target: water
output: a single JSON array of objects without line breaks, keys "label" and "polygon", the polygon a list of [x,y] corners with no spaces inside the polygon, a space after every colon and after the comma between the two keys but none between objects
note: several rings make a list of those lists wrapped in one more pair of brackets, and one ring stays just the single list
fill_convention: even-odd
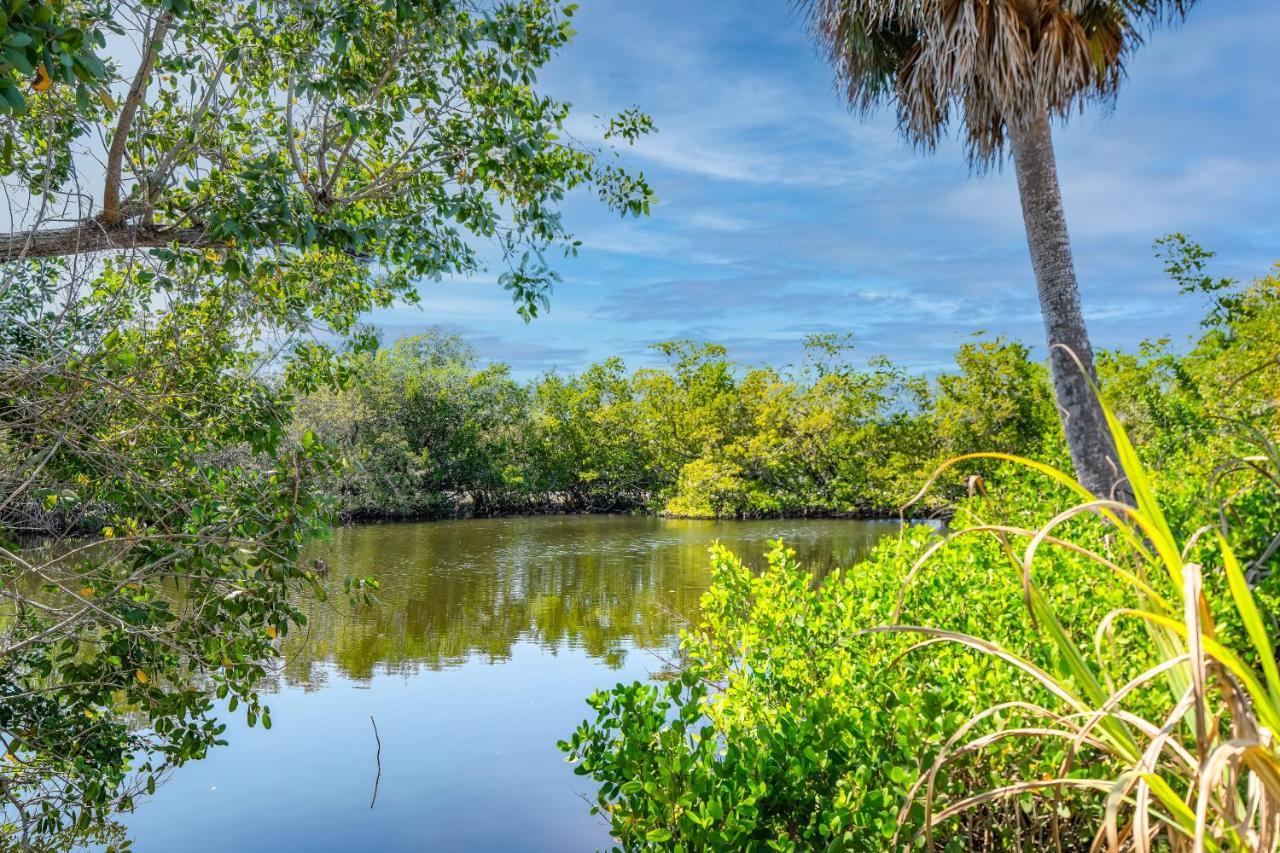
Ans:
[{"label": "water", "polygon": [[[851,563],[894,524],[846,520],[717,522],[607,516],[545,517],[361,526],[339,529],[319,553],[331,566],[329,602],[312,606],[308,630],[285,639],[286,661],[269,691],[273,730],[248,729],[239,714],[227,718],[229,745],[182,769],[124,820],[138,851],[284,851],[413,850],[576,851],[610,846],[606,823],[588,812],[589,780],[574,775],[555,746],[588,714],[584,699],[595,688],[648,677],[665,666],[684,620],[695,616],[699,597],[709,583],[707,548],[717,538],[753,565],[762,563],[767,541],[780,535],[819,573]],[[340,589],[344,574],[379,578],[381,606],[353,613]],[[381,776],[378,772],[373,717],[381,742]]]}]

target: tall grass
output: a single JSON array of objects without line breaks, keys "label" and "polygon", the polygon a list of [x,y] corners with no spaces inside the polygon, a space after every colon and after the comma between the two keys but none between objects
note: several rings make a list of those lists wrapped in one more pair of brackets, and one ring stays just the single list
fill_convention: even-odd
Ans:
[{"label": "tall grass", "polygon": [[[865,633],[908,633],[923,637],[912,650],[939,643],[958,643],[1008,663],[1049,697],[1046,702],[1008,701],[986,707],[960,726],[910,791],[898,824],[909,826],[908,814],[923,804],[925,821],[913,838],[898,837],[895,843],[932,845],[934,830],[957,814],[1003,799],[1034,796],[1057,799],[1072,793],[1097,796],[1099,821],[1093,839],[1064,839],[1055,824],[1053,838],[1057,847],[1145,851],[1275,850],[1280,843],[1280,759],[1274,737],[1280,730],[1280,681],[1273,642],[1238,558],[1221,530],[1205,528],[1179,542],[1161,509],[1151,481],[1114,413],[1104,405],[1119,457],[1135,498],[1135,506],[1095,498],[1066,473],[1029,459],[994,453],[958,457],[938,470],[969,459],[1003,460],[1030,468],[1078,496],[1080,502],[1034,529],[1002,524],[977,524],[952,536],[996,536],[1022,581],[1024,600],[1036,625],[1046,634],[1052,660],[1032,660],[976,636],[898,622],[902,598],[947,539],[927,550],[906,577],[893,621]],[[1089,559],[1126,592],[1132,604],[1107,613],[1087,642],[1063,621],[1036,580],[1037,556],[1046,548],[1066,548]],[[992,754],[1011,740],[1062,753],[1056,772],[1045,778],[1020,778],[944,801],[937,793],[943,774],[963,758]],[[1130,641],[1122,646],[1115,638],[1122,628]],[[1104,527],[1083,522],[1101,516]]]}]

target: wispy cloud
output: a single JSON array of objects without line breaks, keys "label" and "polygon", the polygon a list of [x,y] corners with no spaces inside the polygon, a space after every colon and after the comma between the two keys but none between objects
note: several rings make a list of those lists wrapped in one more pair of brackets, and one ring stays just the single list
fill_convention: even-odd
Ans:
[{"label": "wispy cloud", "polygon": [[[544,86],[576,106],[575,135],[599,138],[593,119],[637,103],[653,114],[660,133],[623,152],[626,163],[644,170],[661,200],[648,220],[619,220],[582,192],[566,203],[565,222],[585,242],[581,256],[556,264],[564,276],[549,316],[526,326],[515,315],[507,295],[491,283],[442,284],[426,287],[423,309],[380,316],[395,328],[454,322],[490,357],[510,361],[524,372],[573,367],[611,353],[652,361],[647,343],[670,337],[709,337],[733,344],[747,360],[797,358],[805,331],[853,330],[864,354],[885,353],[923,370],[938,366],[974,329],[1016,335],[1036,345],[1042,334],[1012,169],[975,178],[953,139],[928,156],[911,150],[898,136],[891,111],[860,121],[842,106],[792,4],[770,0],[648,0],[642,3],[586,3],[576,19],[577,41],[544,75]],[[1099,346],[1131,345],[1146,336],[1185,336],[1197,326],[1196,303],[1175,298],[1150,250],[1152,238],[1181,229],[1220,252],[1215,264],[1227,275],[1262,273],[1280,252],[1280,159],[1274,151],[1280,128],[1274,85],[1280,77],[1280,5],[1271,0],[1239,0],[1229,4],[1199,4],[1185,26],[1153,33],[1134,58],[1115,112],[1087,111],[1056,132],[1058,161],[1087,315]]]}]

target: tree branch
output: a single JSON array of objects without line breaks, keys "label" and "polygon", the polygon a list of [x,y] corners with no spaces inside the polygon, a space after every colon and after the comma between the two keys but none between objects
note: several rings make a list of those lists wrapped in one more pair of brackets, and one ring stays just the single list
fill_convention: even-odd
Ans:
[{"label": "tree branch", "polygon": [[164,247],[176,244],[182,247],[199,247],[218,244],[205,228],[187,227],[160,228],[143,225],[109,225],[93,220],[87,220],[71,227],[30,232],[16,232],[0,235],[0,264],[23,259],[71,256],[89,252]]},{"label": "tree branch", "polygon": [[199,137],[200,125],[209,109],[217,93],[219,84],[227,66],[226,58],[221,57],[208,82],[205,93],[193,112],[190,123],[191,137],[184,143],[176,145],[162,155],[153,173],[148,187],[147,210],[150,211],[161,191],[168,183],[181,157],[194,147],[194,140]]},{"label": "tree branch", "polygon": [[121,175],[126,145],[137,110],[145,93],[158,53],[159,47],[166,35],[173,18],[172,12],[166,10],[158,18],[146,45],[141,61],[122,108],[107,156],[103,201],[103,209],[100,215],[102,222],[109,226],[118,225],[121,220],[120,200],[122,180]]},{"label": "tree branch", "polygon": [[295,76],[291,71],[289,75],[286,93],[285,114],[285,132],[287,149],[294,169],[304,189],[315,201],[315,194],[311,188],[307,173],[297,149],[293,106],[296,95],[296,83]]},{"label": "tree branch", "polygon": [[[361,107],[366,106],[374,101],[398,69],[398,64],[404,57],[409,47],[407,39],[386,63],[385,69],[370,91],[362,100]],[[326,178],[321,190],[321,195],[326,198],[333,194],[340,179],[342,170],[350,154],[358,134],[352,131],[340,152],[331,176]]]}]

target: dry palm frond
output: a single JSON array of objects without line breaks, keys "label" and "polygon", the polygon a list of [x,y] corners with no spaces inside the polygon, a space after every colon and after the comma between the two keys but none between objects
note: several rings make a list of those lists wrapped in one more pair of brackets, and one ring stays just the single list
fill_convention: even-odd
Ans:
[{"label": "dry palm frond", "polygon": [[932,149],[945,130],[953,110],[960,110],[971,161],[981,168],[1000,159],[1008,127],[1043,112],[1063,117],[1092,100],[1110,104],[1125,73],[1125,60],[1151,26],[1184,16],[1195,0],[801,0],[808,10],[813,33],[835,68],[839,83],[852,107],[864,113],[883,103],[896,103],[901,131],[915,144]]}]

